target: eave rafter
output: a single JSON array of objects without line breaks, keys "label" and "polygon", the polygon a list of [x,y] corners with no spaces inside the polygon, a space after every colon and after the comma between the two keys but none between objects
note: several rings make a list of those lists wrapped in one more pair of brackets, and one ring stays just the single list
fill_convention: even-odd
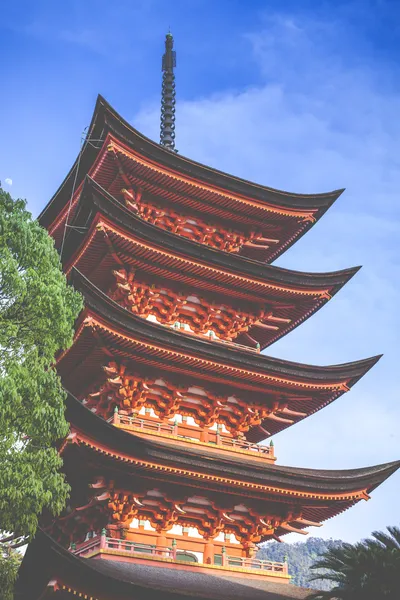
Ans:
[{"label": "eave rafter", "polygon": [[[159,356],[170,357],[174,362],[176,361],[213,372],[219,372],[237,378],[241,378],[266,385],[274,385],[309,391],[345,392],[349,390],[349,378],[331,378],[331,380],[320,381],[312,378],[308,379],[276,375],[266,370],[253,370],[249,364],[249,368],[243,368],[229,364],[189,355],[178,350],[166,347],[162,343],[148,342],[127,334],[107,323],[98,315],[87,310],[86,313],[75,333],[75,344],[86,330],[97,333],[102,341],[102,345],[109,347],[109,342],[105,340],[124,342],[126,348],[139,348],[143,350],[148,350],[151,354],[155,353]],[[73,352],[73,347],[63,352],[58,359],[59,365],[65,357]]]},{"label": "eave rafter", "polygon": [[[188,198],[178,196],[148,180],[139,179],[126,175],[117,152],[113,152],[119,168],[119,172],[124,182],[128,184],[127,188],[118,186],[118,181],[113,181],[114,185],[108,188],[118,198],[122,197],[127,207],[144,220],[162,229],[216,249],[227,252],[243,254],[248,250],[252,250],[261,261],[263,256],[270,256],[273,252],[273,248],[279,245],[279,239],[270,236],[280,234],[279,227],[272,231],[270,224],[262,224],[255,222],[252,227],[240,230],[235,223],[223,221],[221,213],[219,216],[220,222],[205,221],[199,209],[197,214],[185,213],[184,209],[173,209],[168,206],[167,196],[173,196],[171,200],[178,198],[187,202]],[[160,196],[164,198],[165,206],[160,205]],[[151,191],[152,195],[144,193],[144,189]]]},{"label": "eave rafter", "polygon": [[277,421],[289,426],[294,422],[293,418],[303,418],[307,414],[297,411],[293,411],[287,408],[287,403],[274,399],[263,404],[245,401],[228,393],[224,395],[216,394],[210,389],[193,385],[178,384],[159,376],[144,376],[134,372],[121,363],[110,362],[104,369],[107,381],[87,396],[86,406],[105,419],[109,419],[117,406],[128,415],[136,414],[143,408],[152,408],[160,419],[165,420],[174,418],[176,414],[192,417],[200,428],[210,428],[216,423],[224,425],[230,434],[236,437],[242,432],[246,432],[259,425],[265,425],[268,420]]},{"label": "eave rafter", "polygon": [[86,505],[77,507],[53,523],[48,529],[59,542],[83,542],[88,531],[98,531],[106,527],[112,538],[125,538],[133,519],[148,520],[157,533],[167,533],[175,524],[187,528],[195,528],[204,540],[212,540],[220,533],[231,534],[245,547],[265,541],[275,536],[277,531],[291,531],[307,534],[303,529],[299,529],[296,524],[302,528],[305,524],[319,526],[320,524],[302,519],[301,505],[282,505],[270,501],[262,503],[243,502],[240,497],[217,495],[194,495],[189,488],[174,488],[163,485],[152,488],[146,480],[139,480],[136,489],[123,489],[116,487],[115,482],[103,478],[88,486],[94,489],[95,493]]},{"label": "eave rafter", "polygon": [[76,445],[93,452],[98,455],[105,457],[107,461],[116,461],[125,465],[130,469],[137,468],[141,472],[157,472],[157,480],[170,481],[166,476],[170,475],[182,480],[185,485],[195,487],[200,482],[208,482],[217,487],[220,491],[224,489],[232,494],[242,493],[238,490],[247,490],[253,497],[274,500],[280,502],[301,502],[306,506],[310,503],[315,506],[315,502],[328,503],[334,502],[345,503],[353,503],[363,499],[368,501],[369,497],[366,488],[343,492],[338,491],[332,492],[322,492],[315,490],[310,491],[306,490],[259,483],[242,479],[212,474],[205,471],[196,471],[192,469],[180,468],[170,464],[163,464],[150,460],[136,458],[131,455],[108,448],[89,438],[77,429],[73,428],[67,439],[67,442],[63,449],[63,455],[71,445]]},{"label": "eave rafter", "polygon": [[[107,151],[112,152],[114,157],[123,155],[131,161],[164,178],[163,181],[168,181],[175,182],[182,189],[188,190],[191,196],[196,197],[194,192],[196,191],[203,195],[210,194],[209,198],[214,200],[221,199],[231,200],[238,205],[246,208],[250,207],[259,209],[272,214],[307,221],[315,222],[314,214],[318,212],[318,209],[311,209],[307,211],[287,208],[263,204],[252,199],[230,193],[225,190],[212,186],[206,184],[198,180],[184,176],[182,173],[165,168],[156,162],[145,158],[138,153],[128,148],[122,143],[111,136],[108,138]],[[128,183],[130,178],[126,175]]]},{"label": "eave rafter", "polygon": [[[232,341],[242,334],[248,332],[255,326],[276,333],[282,327],[290,325],[291,319],[276,316],[265,306],[251,310],[245,310],[213,300],[192,292],[182,290],[177,292],[167,286],[147,283],[132,269],[123,269],[113,270],[116,281],[109,291],[110,297],[133,313],[143,318],[153,317],[160,324],[181,328],[187,326],[189,332],[198,335],[218,338],[223,341]],[[259,348],[260,343],[256,341],[254,345]]]}]

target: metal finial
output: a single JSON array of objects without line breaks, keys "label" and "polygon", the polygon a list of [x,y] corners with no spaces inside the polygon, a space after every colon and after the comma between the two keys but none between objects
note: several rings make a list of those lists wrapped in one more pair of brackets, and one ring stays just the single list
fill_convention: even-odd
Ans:
[{"label": "metal finial", "polygon": [[165,52],[162,58],[162,72],[163,70],[162,87],[161,118],[160,137],[160,144],[171,150],[175,151],[175,80],[174,69],[176,66],[176,53],[173,49],[173,38],[171,33],[167,33],[165,41]]}]

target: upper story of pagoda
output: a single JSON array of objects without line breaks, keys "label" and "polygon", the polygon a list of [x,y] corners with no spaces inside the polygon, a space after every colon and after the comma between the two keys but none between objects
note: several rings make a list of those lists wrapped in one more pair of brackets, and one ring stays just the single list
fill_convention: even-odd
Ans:
[{"label": "upper story of pagoda", "polygon": [[149,140],[122,119],[103,98],[99,96],[88,132],[80,154],[68,175],[40,217],[40,221],[61,246],[65,224],[73,218],[85,176],[89,175],[135,215],[157,227],[211,248],[269,263],[276,259],[315,223],[341,194],[343,190],[314,195],[294,194],[260,186],[210,168],[179,155]]},{"label": "upper story of pagoda", "polygon": [[169,232],[160,230],[140,218],[87,176],[65,236],[62,256],[66,273],[76,268],[96,285],[129,311],[145,319],[178,329],[188,335],[260,351],[290,331],[320,308],[357,272],[357,268],[328,273],[310,273],[291,271],[208,248]]}]

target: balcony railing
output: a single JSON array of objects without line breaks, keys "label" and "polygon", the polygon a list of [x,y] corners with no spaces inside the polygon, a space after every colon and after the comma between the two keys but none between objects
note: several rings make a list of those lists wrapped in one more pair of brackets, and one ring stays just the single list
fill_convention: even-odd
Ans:
[{"label": "balcony railing", "polygon": [[[174,539],[172,546],[155,546],[126,540],[110,538],[103,534],[85,542],[77,548],[73,546],[69,550],[77,556],[85,557],[89,555],[92,556],[103,551],[112,551],[112,553],[120,553],[125,556],[130,554],[134,555],[139,554],[143,558],[150,557],[157,560],[166,560],[169,562],[182,562],[193,565],[198,563],[189,562],[184,557],[191,555],[187,551],[179,550]],[[260,574],[274,574],[288,576],[288,566],[286,562],[282,563],[272,561],[241,557],[227,555],[225,548],[223,546],[219,564],[211,565],[214,567],[236,569],[248,569],[261,572]]]},{"label": "balcony railing", "polygon": [[[190,438],[179,433],[179,425],[174,425],[166,423],[158,422],[122,414],[114,413],[114,416],[107,421],[117,425],[125,425],[137,429],[141,429],[150,433],[169,435],[190,441],[199,442],[196,438]],[[253,444],[247,441],[222,435],[217,430],[215,433],[215,443],[207,442],[210,444],[220,446],[227,449],[240,450],[274,458],[274,452],[273,447],[264,445]]]}]

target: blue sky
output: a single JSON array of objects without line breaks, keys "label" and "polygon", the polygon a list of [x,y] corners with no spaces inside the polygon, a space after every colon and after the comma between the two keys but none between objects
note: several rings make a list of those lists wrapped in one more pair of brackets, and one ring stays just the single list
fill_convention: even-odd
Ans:
[{"label": "blue sky", "polygon": [[[38,214],[64,178],[79,149],[81,133],[88,123],[99,92],[132,124],[151,137],[158,140],[163,38],[170,25],[177,52],[177,146],[181,153],[215,167],[273,187],[300,192],[321,192],[346,186],[346,192],[324,218],[276,263],[289,268],[313,271],[329,271],[361,264],[364,268],[324,309],[268,351],[282,358],[317,364],[333,364],[384,353],[383,359],[354,389],[330,406],[274,439],[279,463],[318,468],[351,468],[400,459],[399,357],[400,245],[400,4],[395,1],[281,1],[198,0],[176,1],[87,0],[39,1],[17,1],[1,7],[0,38],[2,91],[0,98],[0,180],[12,179],[11,194],[27,198],[32,213]],[[400,473],[374,492],[372,497],[311,534],[354,541],[388,525],[399,523]]]}]

